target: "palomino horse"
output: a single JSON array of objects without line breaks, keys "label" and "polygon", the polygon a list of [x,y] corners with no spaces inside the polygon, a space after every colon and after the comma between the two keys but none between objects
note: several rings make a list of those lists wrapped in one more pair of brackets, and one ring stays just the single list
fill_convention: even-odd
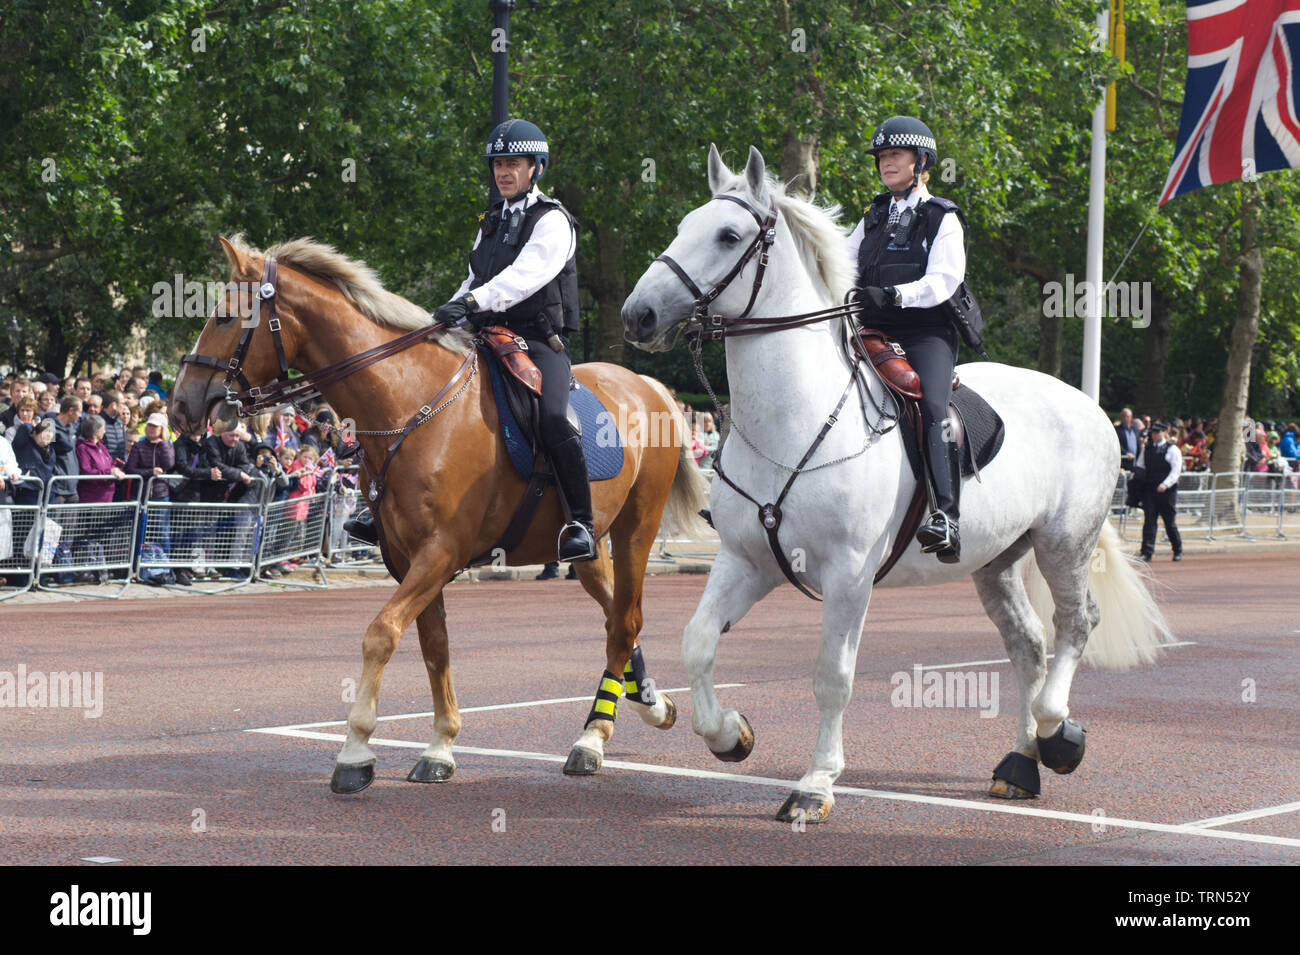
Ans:
[{"label": "palomino horse", "polygon": [[[455,574],[500,540],[527,488],[507,456],[486,371],[467,332],[433,328],[425,310],[383,289],[371,269],[307,238],[290,241],[262,253],[236,239],[221,241],[233,270],[225,301],[209,319],[176,380],[171,415],[174,428],[189,434],[228,396],[227,384],[239,376],[241,413],[312,393],[312,381],[341,417],[356,421],[370,482],[374,482],[394,435],[415,421],[398,450],[375,510],[386,562],[401,584],[364,633],[362,677],[331,784],[335,792],[357,793],[373,781],[375,756],[367,744],[376,725],[382,672],[407,628],[415,622],[434,698],[435,734],[407,779],[420,782],[445,782],[456,768],[451,747],[462,725],[451,680],[443,588]],[[592,485],[599,559],[576,565],[582,586],[602,607],[606,618],[606,669],[592,717],[572,750],[566,773],[587,774],[598,771],[623,681],[642,626],[641,599],[645,566],[666,507],[669,525],[688,528],[705,499],[706,485],[682,440],[675,403],[660,383],[617,366],[595,363],[575,366],[576,379],[596,394],[617,422],[626,451],[619,475]],[[523,540],[504,555],[509,565],[553,561],[562,516],[556,493],[547,490]],[[676,706],[666,696],[649,691],[650,704],[634,700],[630,683],[627,701],[647,723],[667,730],[675,720]],[[360,354],[401,338],[400,329],[419,341],[373,365],[355,361]],[[237,289],[258,288],[252,310]],[[286,383],[288,367],[306,370],[306,378]]]},{"label": "palomino horse", "polygon": [[[812,762],[777,818],[821,821],[831,811],[833,785],[843,769],[842,716],[851,694],[857,652],[875,576],[893,547],[916,485],[883,383],[870,369],[863,372],[865,395],[826,418],[848,392],[854,364],[844,350],[844,310],[830,320],[790,327],[780,317],[827,310],[842,301],[856,274],[832,210],[791,197],[767,175],[762,155],[751,148],[746,171],[735,176],[711,148],[707,168],[712,200],[685,216],[671,245],[640,279],[622,309],[627,338],[648,351],[671,347],[684,321],[708,334],[723,329],[733,418],[720,463],[730,483],[714,480],[710,508],[722,542],[701,601],[684,634],[682,655],[691,685],[693,727],[720,759],[743,759],[753,746],[752,728],[735,710],[720,708],[714,689],[714,664],[718,637],[785,578],[773,550],[779,547],[800,582],[824,594],[821,646],[813,680],[821,720]],[[1169,631],[1107,520],[1120,465],[1114,430],[1095,402],[1053,377],[989,362],[960,367],[961,381],[983,395],[1005,422],[1006,437],[999,453],[962,492],[960,563],[943,564],[912,541],[882,586],[931,585],[972,576],[984,607],[1000,631],[1020,681],[1021,699],[1015,748],[996,768],[990,794],[1011,798],[1033,797],[1039,788],[1038,763],[1069,773],[1083,756],[1083,729],[1069,717],[1068,690],[1087,643],[1089,663],[1119,668],[1152,660]],[[1024,573],[1035,562],[1054,602],[1056,659],[1047,673],[1045,630],[1026,592]],[[739,338],[730,334],[759,327],[750,313],[788,326]],[[826,425],[825,439],[803,469],[794,464]],[[777,513],[755,503],[777,501],[798,469]],[[769,544],[773,516],[778,544]]]}]

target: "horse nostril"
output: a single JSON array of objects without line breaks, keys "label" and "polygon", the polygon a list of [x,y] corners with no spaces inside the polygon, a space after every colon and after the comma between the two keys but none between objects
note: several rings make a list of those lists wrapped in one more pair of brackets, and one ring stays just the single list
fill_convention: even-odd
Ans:
[{"label": "horse nostril", "polygon": [[657,317],[653,309],[646,309],[637,320],[637,327],[639,332],[643,339],[647,339],[653,336],[657,326]]}]

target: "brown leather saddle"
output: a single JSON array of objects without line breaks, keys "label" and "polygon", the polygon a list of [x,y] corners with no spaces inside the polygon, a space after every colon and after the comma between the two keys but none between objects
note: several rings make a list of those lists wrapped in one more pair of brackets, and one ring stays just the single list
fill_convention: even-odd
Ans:
[{"label": "brown leather saddle", "polygon": [[[925,515],[927,477],[921,450],[923,439],[919,400],[923,394],[919,377],[908,362],[903,348],[877,329],[864,329],[851,341],[858,355],[872,364],[885,384],[898,398],[903,426],[900,430],[916,482],[916,488],[907,510],[893,549],[877,572],[874,582],[879,582],[899,560],[913,539]],[[971,474],[978,478],[980,470],[999,451],[1004,435],[1004,427],[1000,418],[984,399],[968,388],[961,390],[960,378],[954,373],[952,400],[949,405],[949,419],[952,423],[964,475]],[[968,423],[974,414],[980,423],[980,441],[970,442]]]},{"label": "brown leather saddle", "polygon": [[479,334],[504,368],[517,380],[536,396],[541,396],[542,374],[528,353],[528,343],[504,326],[484,326]]}]

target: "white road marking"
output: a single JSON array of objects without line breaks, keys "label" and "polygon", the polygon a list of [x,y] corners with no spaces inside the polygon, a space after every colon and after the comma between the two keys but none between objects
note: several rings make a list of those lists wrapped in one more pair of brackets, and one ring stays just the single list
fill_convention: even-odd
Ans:
[{"label": "white road marking", "polygon": [[[920,666],[921,671],[994,665],[1011,663],[1010,659],[1005,659],[974,661],[956,663]],[[1161,645],[1161,649],[1166,648],[1199,645],[1194,641],[1180,641]],[[1055,654],[1046,654],[1046,659],[1053,659]]]},{"label": "white road marking", "polygon": [[104,856],[96,856],[94,857],[83,857],[80,861],[104,864],[107,863],[114,863],[123,861],[122,859]]},{"label": "white road marking", "polygon": [[[836,786],[833,791],[838,795],[852,795],[878,799],[1066,821],[1084,824],[1239,841],[1300,848],[1300,839],[1245,833],[1206,828],[1202,823],[1166,824],[1029,807],[850,787]],[[635,763],[618,760],[604,760],[604,767],[645,773],[740,783],[793,790],[794,784],[789,780],[686,768]],[[460,746],[453,746],[453,753],[556,763],[565,763],[567,756],[533,752]],[[244,731],[339,743],[346,741],[344,735],[280,727]],[[422,750],[427,747],[426,742],[372,738],[369,743],[373,745]]]},{"label": "white road marking", "polygon": [[1300,811],[1300,801],[1286,804],[1202,820],[1189,824],[1201,828],[1205,828],[1277,815]]},{"label": "white road marking", "polygon": [[[579,697],[557,698],[459,708],[459,714],[470,713],[589,701],[593,699],[594,693]],[[338,720],[298,724],[251,730],[249,732],[273,733],[279,731],[284,731],[346,725],[347,720]],[[378,722],[425,718],[433,718],[437,715],[432,711],[415,713],[390,715],[378,717]],[[668,688],[656,688],[657,692],[666,693],[674,693],[689,692],[690,687]],[[715,685],[716,689],[745,687],[744,683],[724,683]]]}]

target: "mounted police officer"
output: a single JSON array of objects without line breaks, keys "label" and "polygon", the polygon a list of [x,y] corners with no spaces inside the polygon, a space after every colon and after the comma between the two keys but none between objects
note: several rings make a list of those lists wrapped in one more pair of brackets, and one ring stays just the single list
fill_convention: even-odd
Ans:
[{"label": "mounted police officer", "polygon": [[935,553],[941,562],[957,562],[961,551],[958,530],[960,483],[958,450],[947,421],[953,372],[958,350],[958,331],[943,308],[964,280],[966,260],[963,229],[955,203],[930,195],[925,184],[938,158],[936,141],[930,129],[917,118],[897,116],[888,119],[875,130],[869,150],[887,192],[877,195],[846,242],[858,265],[856,297],[864,306],[862,325],[879,329],[902,346],[921,381],[923,396],[920,405],[923,428],[923,448],[932,491],[930,513],[916,535],[925,553]]},{"label": "mounted police officer", "polygon": [[[590,491],[583,445],[567,419],[570,378],[569,339],[579,328],[576,261],[577,223],[561,203],[544,195],[535,185],[549,166],[549,146],[543,132],[531,122],[515,119],[499,124],[490,135],[484,154],[502,199],[480,216],[478,233],[470,254],[468,275],[450,301],[434,312],[434,321],[456,326],[503,325],[528,342],[528,353],[542,373],[539,433],[572,519],[561,531],[558,556],[561,562],[596,559]],[[344,526],[357,537],[374,542],[374,529],[356,521]]]}]

